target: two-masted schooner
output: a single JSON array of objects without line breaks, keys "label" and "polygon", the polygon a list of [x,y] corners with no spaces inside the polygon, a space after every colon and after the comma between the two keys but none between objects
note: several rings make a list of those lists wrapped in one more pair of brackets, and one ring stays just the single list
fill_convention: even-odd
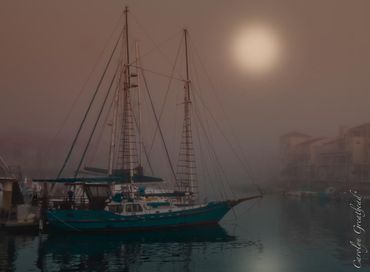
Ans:
[{"label": "two-masted schooner", "polygon": [[[139,63],[130,61],[128,17],[128,7],[124,10],[125,20],[125,25],[112,53],[111,59],[117,47],[123,48],[121,55],[122,59],[110,84],[110,90],[114,81],[118,82],[113,101],[113,119],[108,168],[104,169],[88,167],[84,170],[101,174],[100,176],[80,176],[79,172],[91,138],[89,138],[81,159],[78,164],[76,173],[74,177],[65,178],[61,176],[69,158],[92,103],[90,104],[64,163],[56,179],[36,180],[39,182],[64,184],[68,190],[67,196],[62,200],[44,202],[44,218],[49,228],[66,231],[114,231],[147,230],[162,228],[172,228],[211,224],[217,224],[232,207],[244,201],[260,198],[262,194],[256,194],[247,198],[200,203],[197,197],[197,192],[195,166],[195,155],[192,140],[191,108],[192,104],[191,87],[188,58],[188,31],[184,28],[185,62],[186,79],[184,81],[184,99],[183,103],[184,111],[183,127],[178,167],[176,174],[171,164],[171,169],[177,186],[176,190],[158,191],[146,191],[136,185],[146,186],[163,182],[161,178],[144,175],[143,168],[137,158],[135,146],[138,141],[142,144],[135,134],[135,128],[140,122],[140,117],[134,116],[132,106],[132,91],[138,88],[136,82],[138,75],[132,71],[140,71]],[[108,91],[93,130],[96,126],[108,96]],[[162,134],[157,115],[155,116],[158,130]],[[81,199],[77,199],[77,192],[80,192]]]}]

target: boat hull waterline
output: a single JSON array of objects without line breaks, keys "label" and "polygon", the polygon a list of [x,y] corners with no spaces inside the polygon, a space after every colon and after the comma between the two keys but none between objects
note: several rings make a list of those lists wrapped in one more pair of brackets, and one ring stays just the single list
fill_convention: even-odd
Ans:
[{"label": "boat hull waterline", "polygon": [[[227,201],[211,202],[207,204],[184,209],[180,209],[171,211],[154,213],[143,213],[132,215],[123,215],[108,211],[102,210],[49,210],[47,213],[48,227],[54,230],[67,231],[128,231],[149,230],[167,228],[190,227],[200,225],[207,225],[217,224],[226,214],[232,207],[247,199],[242,199],[234,201]],[[258,197],[251,197],[250,199]]]}]

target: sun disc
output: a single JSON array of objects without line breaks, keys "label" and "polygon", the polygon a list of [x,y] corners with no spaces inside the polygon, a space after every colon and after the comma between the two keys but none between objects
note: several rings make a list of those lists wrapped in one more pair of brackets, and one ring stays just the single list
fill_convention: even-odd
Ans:
[{"label": "sun disc", "polygon": [[238,64],[244,69],[249,72],[256,73],[262,73],[266,72],[275,66],[280,56],[280,43],[274,31],[266,26],[262,25],[255,25],[242,29],[237,35],[233,45],[234,56]]}]

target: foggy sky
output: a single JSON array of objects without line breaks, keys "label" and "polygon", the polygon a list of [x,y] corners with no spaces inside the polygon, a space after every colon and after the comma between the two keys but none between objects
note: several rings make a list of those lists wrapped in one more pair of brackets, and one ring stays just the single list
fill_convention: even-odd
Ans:
[{"label": "foggy sky", "polygon": [[[370,65],[370,33],[368,28],[370,24],[370,2],[365,0],[279,1],[249,0],[201,0],[175,1],[171,0],[103,1],[98,0],[64,1],[8,1],[0,0],[0,155],[6,151],[7,159],[17,164],[9,149],[9,140],[30,138],[43,142],[52,139],[60,128],[71,105],[85,83],[91,70],[110,36],[126,3],[155,41],[159,43],[184,27],[188,28],[213,82],[233,127],[253,167],[261,174],[267,169],[275,168],[278,152],[278,136],[292,130],[319,136],[335,137],[339,125],[353,126],[370,121],[370,78],[368,74]],[[283,55],[278,66],[266,75],[252,76],[243,71],[234,63],[230,48],[234,33],[241,26],[255,21],[270,24],[283,42]],[[77,121],[72,121],[58,136],[68,144]],[[87,98],[96,84],[99,74],[99,70],[92,75],[85,88],[84,94]],[[79,120],[81,111],[75,110],[73,119]],[[22,148],[27,148],[31,143],[27,142]],[[220,119],[222,125],[228,121]]]}]

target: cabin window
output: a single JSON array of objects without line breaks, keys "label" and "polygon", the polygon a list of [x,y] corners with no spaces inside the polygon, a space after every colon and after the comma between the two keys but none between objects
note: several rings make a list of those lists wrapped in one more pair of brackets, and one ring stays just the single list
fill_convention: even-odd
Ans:
[{"label": "cabin window", "polygon": [[126,204],[126,212],[142,212],[143,210],[140,204]]},{"label": "cabin window", "polygon": [[134,205],[130,204],[127,204],[126,207],[126,212],[133,212],[133,207],[132,206]]},{"label": "cabin window", "polygon": [[142,212],[143,210],[140,204],[133,204],[133,211],[136,212]]}]

